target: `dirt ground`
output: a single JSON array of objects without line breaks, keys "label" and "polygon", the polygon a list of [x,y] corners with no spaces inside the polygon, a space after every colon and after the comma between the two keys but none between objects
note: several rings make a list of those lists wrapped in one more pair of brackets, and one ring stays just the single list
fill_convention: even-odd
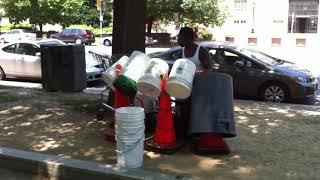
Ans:
[{"label": "dirt ground", "polygon": [[[206,180],[211,179],[290,179],[316,179],[320,177],[320,107],[288,104],[277,104],[251,101],[235,100],[234,106],[238,137],[226,139],[232,151],[230,155],[220,156],[200,156],[192,154],[188,145],[173,155],[166,155],[145,151],[143,168],[149,170],[191,176],[196,179]],[[103,135],[108,129],[108,121],[98,121],[95,117],[95,107],[98,103],[99,96],[80,93],[69,93],[47,92],[42,90],[0,87],[0,146],[49,154],[111,164],[116,164],[115,144],[104,140]],[[111,119],[113,115],[109,114],[107,119]]]}]

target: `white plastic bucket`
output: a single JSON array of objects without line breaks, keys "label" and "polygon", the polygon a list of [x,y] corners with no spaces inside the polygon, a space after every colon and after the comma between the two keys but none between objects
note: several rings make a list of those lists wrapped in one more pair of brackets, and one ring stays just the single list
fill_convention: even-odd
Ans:
[{"label": "white plastic bucket", "polygon": [[194,63],[189,60],[185,59],[178,59],[174,63],[167,82],[166,87],[166,91],[169,95],[174,97],[178,99],[184,99],[188,98],[191,94],[194,76],[196,71],[196,67]]},{"label": "white plastic bucket", "polygon": [[123,75],[131,79],[136,82],[138,81],[138,80],[142,75],[147,67],[148,64],[151,58],[147,55],[139,51],[134,51],[131,55],[128,62],[127,66],[122,69],[121,71],[121,75]]},{"label": "white plastic bucket", "polygon": [[115,137],[117,144],[117,158],[119,167],[132,168],[136,168],[141,166],[143,161],[144,140],[145,134],[144,135],[145,127],[144,121],[145,117],[144,109],[140,107],[124,107],[116,109],[115,116],[116,121],[115,128]]},{"label": "white plastic bucket", "polygon": [[126,168],[136,168],[141,167],[143,163],[144,147],[144,136],[143,136],[138,139],[135,144],[129,146],[119,141],[116,142],[117,154],[117,163],[119,167]]},{"label": "white plastic bucket", "polygon": [[120,65],[123,69],[126,66],[129,61],[129,57],[125,56],[122,56],[119,60],[106,70],[107,71],[102,72],[102,79],[108,86],[112,88],[112,90],[115,90],[113,83],[117,76],[117,66]]},{"label": "white plastic bucket", "polygon": [[149,63],[144,73],[137,83],[137,89],[142,93],[148,96],[153,97],[159,97],[161,92],[162,75],[165,75],[168,71],[169,70],[169,66],[166,62],[161,59],[157,58],[152,58]]}]

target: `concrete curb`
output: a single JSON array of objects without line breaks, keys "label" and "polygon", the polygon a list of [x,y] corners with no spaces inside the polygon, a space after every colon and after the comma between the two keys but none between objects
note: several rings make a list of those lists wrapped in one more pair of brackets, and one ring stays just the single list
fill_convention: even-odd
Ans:
[{"label": "concrete curb", "polygon": [[117,180],[193,180],[189,177],[177,176],[147,171],[140,168],[134,169],[122,169],[112,165],[107,164],[103,164],[85,161],[76,159],[68,158],[62,158],[60,157],[32,152],[18,150],[4,147],[0,147],[0,166],[8,169],[30,173],[40,175],[51,178],[56,179],[69,179],[86,180],[90,179],[99,180],[104,180],[108,179]]}]

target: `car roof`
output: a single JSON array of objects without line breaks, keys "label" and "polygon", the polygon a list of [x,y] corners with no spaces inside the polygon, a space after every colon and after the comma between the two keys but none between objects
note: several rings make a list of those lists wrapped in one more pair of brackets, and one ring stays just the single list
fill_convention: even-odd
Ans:
[{"label": "car roof", "polygon": [[8,43],[1,46],[1,47],[10,45],[18,43],[26,43],[33,44],[39,46],[42,44],[45,44],[49,42],[57,42],[63,45],[67,44],[62,41],[55,39],[37,39],[35,40],[19,40]]}]

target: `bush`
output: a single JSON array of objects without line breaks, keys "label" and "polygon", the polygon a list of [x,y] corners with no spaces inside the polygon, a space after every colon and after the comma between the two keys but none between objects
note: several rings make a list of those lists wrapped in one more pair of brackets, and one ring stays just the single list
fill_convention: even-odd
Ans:
[{"label": "bush", "polygon": [[199,37],[199,41],[215,41],[215,38],[211,32],[211,31],[205,28],[198,28]]},{"label": "bush", "polygon": [[35,31],[36,30],[32,25],[26,24],[16,24],[18,25],[14,25],[9,28],[12,29],[23,29],[27,31]]}]

